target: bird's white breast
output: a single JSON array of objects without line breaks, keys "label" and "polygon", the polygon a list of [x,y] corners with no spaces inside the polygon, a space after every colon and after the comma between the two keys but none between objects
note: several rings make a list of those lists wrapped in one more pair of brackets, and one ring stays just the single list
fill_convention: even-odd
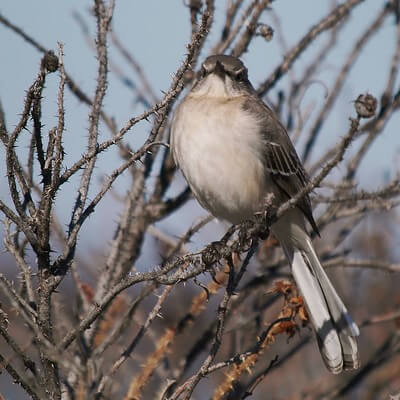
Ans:
[{"label": "bird's white breast", "polygon": [[244,99],[240,97],[231,98],[200,96],[188,96],[181,104],[176,111],[172,127],[171,143],[175,159],[199,202],[215,216],[233,223],[238,223],[252,216],[254,212],[260,209],[265,193],[265,177],[261,154],[263,146],[261,137],[259,133],[259,122],[251,115],[242,109],[241,105]]}]

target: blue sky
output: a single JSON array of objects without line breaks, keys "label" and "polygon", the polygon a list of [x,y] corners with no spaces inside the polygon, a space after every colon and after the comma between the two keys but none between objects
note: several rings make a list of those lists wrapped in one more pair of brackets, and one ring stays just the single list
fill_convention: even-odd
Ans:
[{"label": "blue sky", "polygon": [[[188,11],[181,0],[148,0],[144,1],[117,1],[113,23],[114,31],[141,64],[158,94],[168,89],[172,75],[183,59],[190,34]],[[95,90],[96,62],[94,53],[84,40],[81,30],[73,16],[73,12],[77,12],[87,20],[93,36],[95,32],[95,23],[89,12],[91,2],[80,0],[50,0],[30,1],[15,0],[1,3],[0,10],[2,14],[48,48],[55,49],[58,41],[64,44],[66,69],[83,89],[91,96]],[[392,55],[395,43],[394,18],[388,18],[379,33],[367,46],[352,71],[329,119],[323,130],[317,143],[317,152],[334,144],[345,132],[348,126],[348,117],[354,115],[352,102],[360,93],[368,91],[378,96],[382,91],[389,68],[388,61]],[[14,126],[22,109],[25,91],[33,81],[37,73],[41,55],[19,37],[0,24],[0,46],[3,55],[0,65],[0,98],[6,113],[9,128]],[[382,5],[382,1],[368,0],[355,8],[350,20],[339,37],[337,47],[328,58],[325,67],[315,78],[321,81],[323,85],[312,85],[305,95],[302,105],[315,104],[314,117],[324,102],[324,86],[330,87],[343,59],[352,47],[354,41],[376,15]],[[287,48],[293,46],[310,27],[326,15],[332,2],[313,0],[296,1],[290,0],[275,0],[271,8],[281,17],[281,27]],[[359,179],[362,185],[372,188],[382,181],[384,174],[388,176],[394,173],[393,161],[400,144],[397,132],[400,117],[396,116],[386,128],[364,161]],[[70,166],[86,148],[88,108],[67,93],[66,100],[66,131],[65,135],[66,165]],[[257,38],[243,58],[249,69],[250,78],[256,87],[282,60],[283,50],[276,34],[272,43]],[[116,119],[118,127],[123,126],[126,120],[139,113],[143,109],[134,102],[135,94],[111,71],[109,77],[109,89],[105,101],[105,110]],[[43,113],[46,130],[56,124],[56,96],[58,77],[54,73],[47,80]],[[111,224],[115,219],[115,203],[110,195],[99,209],[105,214],[101,221],[93,218],[82,234],[89,245],[97,242],[92,233],[98,232],[108,220]],[[116,153],[108,152],[99,160],[95,185],[99,187],[102,174],[109,174],[118,164],[119,159]],[[58,211],[65,222],[70,216],[74,190],[78,180],[72,180],[57,205]],[[215,22],[210,37],[207,41],[203,55],[207,54],[218,37],[222,23],[226,2],[217,0]],[[291,72],[298,77],[309,58],[328,37],[323,34],[300,58]],[[134,148],[140,145],[150,129],[149,123],[139,123],[128,135],[128,139]],[[129,67],[111,47],[110,58],[134,83],[136,79]],[[287,87],[287,79],[283,79],[268,96],[272,100],[276,99],[277,90]],[[19,152],[26,152],[28,133],[19,140]],[[116,190],[124,194],[126,190],[124,177],[116,183]],[[261,20],[279,30],[272,18],[266,12]],[[101,137],[107,139],[109,132],[102,126]],[[0,151],[0,163],[4,166],[4,152]],[[7,182],[1,177],[1,186]]]}]

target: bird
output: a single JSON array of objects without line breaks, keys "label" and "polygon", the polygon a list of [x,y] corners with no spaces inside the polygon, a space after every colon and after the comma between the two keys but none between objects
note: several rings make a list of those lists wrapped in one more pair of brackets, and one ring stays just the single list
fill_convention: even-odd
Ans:
[{"label": "bird", "polygon": [[[233,224],[239,224],[251,218],[271,202],[277,207],[294,196],[309,182],[309,178],[300,160],[285,128],[274,111],[265,104],[249,81],[247,68],[239,58],[227,55],[210,55],[203,63],[191,88],[175,110],[171,124],[170,144],[173,157],[199,203],[215,217]],[[356,336],[359,336],[359,329],[335,289],[321,264],[307,229],[307,220],[315,234],[320,234],[313,216],[310,198],[306,194],[294,208],[290,209],[271,225],[270,230],[279,241],[290,266],[292,274],[303,298],[312,324],[314,328],[320,352],[327,369],[334,374],[360,367],[360,362]]]}]

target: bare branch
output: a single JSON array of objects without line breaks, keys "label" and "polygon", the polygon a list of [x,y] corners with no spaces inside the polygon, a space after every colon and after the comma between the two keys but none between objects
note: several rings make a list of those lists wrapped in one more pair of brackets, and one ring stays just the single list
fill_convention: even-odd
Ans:
[{"label": "bare branch", "polygon": [[318,35],[334,26],[342,20],[356,6],[360,4],[363,0],[347,0],[346,2],[338,6],[317,24],[311,28],[309,32],[300,40],[298,44],[291,49],[284,57],[284,60],[282,64],[276,68],[269,78],[260,85],[257,91],[260,96],[264,96],[278,81],[289,69],[298,57],[314,40]]},{"label": "bare branch", "polygon": [[326,268],[335,267],[340,267],[361,268],[376,269],[385,271],[390,272],[400,272],[400,264],[396,264],[384,261],[378,260],[363,260],[344,258],[341,257],[326,261],[324,265]]},{"label": "bare branch", "polygon": [[333,107],[335,101],[341,90],[351,68],[354,64],[367,42],[373,37],[377,30],[379,30],[391,10],[388,6],[384,6],[372,23],[361,35],[350,52],[346,62],[343,65],[336,78],[328,97],[325,102],[323,107],[310,130],[310,132],[306,142],[302,158],[304,163],[306,162],[310,154],[316,140],[325,120],[326,120]]},{"label": "bare branch", "polygon": [[262,14],[264,10],[265,11],[269,4],[271,0],[263,0],[258,2],[252,10],[252,16],[250,20],[246,25],[245,29],[242,35],[238,40],[234,48],[231,53],[234,56],[239,57],[246,52],[251,40],[253,39],[257,26],[258,21]]}]

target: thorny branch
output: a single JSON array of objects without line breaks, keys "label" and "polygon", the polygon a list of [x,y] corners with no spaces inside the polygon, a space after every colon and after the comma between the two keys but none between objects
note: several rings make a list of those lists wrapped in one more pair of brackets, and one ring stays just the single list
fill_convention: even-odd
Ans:
[{"label": "thorny branch", "polygon": [[265,95],[285,74],[303,51],[314,41],[319,34],[331,28],[336,24],[343,20],[354,7],[360,4],[364,0],[349,0],[344,3],[339,5],[317,24],[311,28],[309,32],[285,55],[283,63],[277,67],[271,76],[261,84],[258,90],[258,94],[261,96]]}]

